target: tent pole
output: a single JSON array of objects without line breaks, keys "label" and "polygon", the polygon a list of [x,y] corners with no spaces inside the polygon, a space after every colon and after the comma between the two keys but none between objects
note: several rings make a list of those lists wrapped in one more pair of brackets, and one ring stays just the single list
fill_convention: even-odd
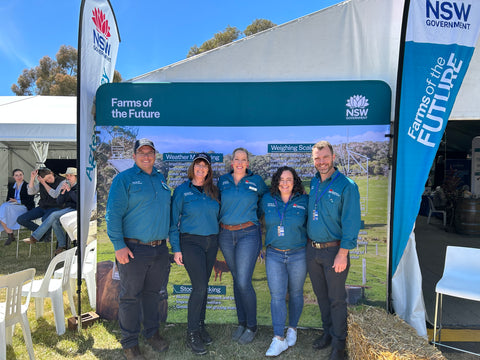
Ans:
[{"label": "tent pole", "polygon": [[410,0],[405,0],[403,14],[399,51],[399,55],[396,88],[395,107],[393,129],[392,164],[392,180],[390,198],[390,221],[389,238],[390,236],[389,245],[387,271],[387,275],[388,279],[387,284],[387,310],[392,313],[394,313],[392,301],[392,252],[394,208],[395,200],[396,177],[397,155],[399,124],[399,110],[401,90],[402,83],[403,63],[405,47],[405,42],[408,19],[408,12],[410,4]]}]

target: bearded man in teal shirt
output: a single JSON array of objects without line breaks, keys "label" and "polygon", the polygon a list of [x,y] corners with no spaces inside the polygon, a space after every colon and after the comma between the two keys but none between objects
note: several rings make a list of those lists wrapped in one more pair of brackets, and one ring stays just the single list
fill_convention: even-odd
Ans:
[{"label": "bearded man in teal shirt", "polygon": [[312,147],[312,156],[317,173],[311,181],[309,198],[307,228],[308,240],[306,255],[308,271],[321,313],[324,332],[320,338],[316,339],[313,345],[314,349],[322,349],[332,344],[332,350],[329,360],[340,360],[345,358],[345,345],[347,334],[347,309],[345,285],[350,265],[349,250],[356,247],[361,222],[359,190],[355,182],[340,172],[334,166],[335,157],[332,145],[326,141],[320,141]]}]

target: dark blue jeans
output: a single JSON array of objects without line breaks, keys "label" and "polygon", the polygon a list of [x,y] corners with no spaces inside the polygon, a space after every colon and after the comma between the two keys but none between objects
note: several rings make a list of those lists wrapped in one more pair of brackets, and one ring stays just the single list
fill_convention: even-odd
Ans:
[{"label": "dark blue jeans", "polygon": [[313,248],[308,242],[306,251],[307,267],[313,289],[317,299],[321,314],[324,332],[332,335],[332,347],[339,349],[344,349],[347,335],[347,309],[345,283],[350,265],[350,258],[348,257],[347,269],[340,273],[336,273],[332,267],[340,246],[335,246],[322,249]]},{"label": "dark blue jeans", "polygon": [[234,294],[238,320],[239,324],[243,324],[250,328],[256,327],[257,323],[256,315],[257,313],[257,305],[256,294],[252,282],[253,273],[261,247],[261,241],[259,225],[255,225],[244,229],[232,231],[221,228],[219,236],[219,245],[224,257],[233,277],[234,287]]},{"label": "dark blue jeans", "polygon": [[272,323],[275,336],[284,337],[284,330],[287,317],[287,307],[286,300],[287,290],[289,295],[288,308],[289,319],[288,324],[289,327],[296,328],[302,312],[304,303],[303,290],[307,269],[306,262],[305,247],[289,251],[279,251],[269,246],[266,250],[266,271],[268,284],[271,296],[271,309]]},{"label": "dark blue jeans", "polygon": [[192,286],[192,291],[189,298],[188,307],[188,321],[187,326],[189,333],[199,329],[199,323],[205,321],[205,316],[208,291],[208,283],[215,262],[218,249],[218,234],[205,236],[182,233],[180,236],[180,243],[184,265],[190,278]]},{"label": "dark blue jeans", "polygon": [[28,211],[17,218],[17,223],[32,231],[33,233],[36,229],[40,226],[31,220],[42,218],[42,222],[54,211],[60,210],[60,208],[51,208],[45,209],[40,207],[36,207],[33,209]]},{"label": "dark blue jeans", "polygon": [[160,291],[169,274],[170,269],[169,254],[165,241],[162,245],[154,247],[130,242],[126,242],[127,246],[132,252],[135,257],[126,264],[120,264],[117,262],[120,278],[121,287],[119,297],[119,308],[118,317],[122,335],[121,344],[124,349],[130,348],[138,344],[138,338],[141,328],[141,323],[143,320],[143,334],[146,339],[150,338],[158,331],[159,325],[159,311]]}]

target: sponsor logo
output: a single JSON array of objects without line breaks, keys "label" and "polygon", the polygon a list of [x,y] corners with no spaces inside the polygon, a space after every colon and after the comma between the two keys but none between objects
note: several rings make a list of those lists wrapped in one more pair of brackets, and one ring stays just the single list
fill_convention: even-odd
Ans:
[{"label": "sponsor logo", "polygon": [[368,118],[368,113],[369,109],[367,108],[369,105],[368,99],[362,95],[353,95],[347,100],[346,107],[347,107],[346,112],[346,120],[364,120]]},{"label": "sponsor logo", "polygon": [[276,207],[275,203],[267,203],[267,207]]},{"label": "sponsor logo", "polygon": [[426,16],[425,25],[438,28],[456,28],[468,30],[470,27],[470,23],[468,23],[468,19],[472,5],[472,4],[465,5],[462,1],[442,1],[438,0],[434,1],[430,0],[426,0]]},{"label": "sponsor logo", "polygon": [[189,196],[193,195],[193,192],[186,192],[185,191],[184,196]]},{"label": "sponsor logo", "polygon": [[95,8],[92,12],[92,20],[95,26],[95,29],[93,29],[93,47],[96,52],[105,57],[106,61],[111,61],[111,44],[107,41],[111,36],[110,31],[110,27],[105,15],[101,9]]},{"label": "sponsor logo", "polygon": [[300,209],[305,210],[305,207],[301,205],[294,204],[293,207],[293,208],[297,208]]},{"label": "sponsor logo", "polygon": [[329,194],[334,195],[338,197],[340,197],[340,194],[334,191],[332,190],[334,189],[329,189]]}]

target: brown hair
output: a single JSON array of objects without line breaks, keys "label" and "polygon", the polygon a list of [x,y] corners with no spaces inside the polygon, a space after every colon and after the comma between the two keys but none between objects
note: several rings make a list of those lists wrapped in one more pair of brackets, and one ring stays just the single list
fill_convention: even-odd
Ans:
[{"label": "brown hair", "polygon": [[54,174],[53,173],[50,169],[46,168],[40,168],[38,171],[38,176],[42,177],[43,179],[46,175],[50,174]]},{"label": "brown hair", "polygon": [[246,149],[242,147],[239,147],[234,150],[233,149],[232,156],[232,161],[235,156],[236,152],[241,151],[245,153],[247,157],[248,162],[249,160],[249,153]]},{"label": "brown hair", "polygon": [[332,156],[334,153],[333,147],[328,141],[322,140],[313,145],[312,150],[316,148],[316,149],[321,150],[326,147],[327,147],[330,149]]},{"label": "brown hair", "polygon": [[12,176],[14,176],[15,173],[19,171],[20,172],[21,172],[23,176],[24,174],[23,170],[22,170],[18,168],[16,170],[15,168],[12,172]]},{"label": "brown hair", "polygon": [[200,158],[191,163],[187,172],[189,180],[193,180],[194,176],[194,166],[198,163],[203,162],[207,165],[208,169],[208,173],[205,178],[203,188],[206,194],[213,199],[219,202],[219,191],[217,187],[213,182],[213,173],[211,165],[205,160]]}]

